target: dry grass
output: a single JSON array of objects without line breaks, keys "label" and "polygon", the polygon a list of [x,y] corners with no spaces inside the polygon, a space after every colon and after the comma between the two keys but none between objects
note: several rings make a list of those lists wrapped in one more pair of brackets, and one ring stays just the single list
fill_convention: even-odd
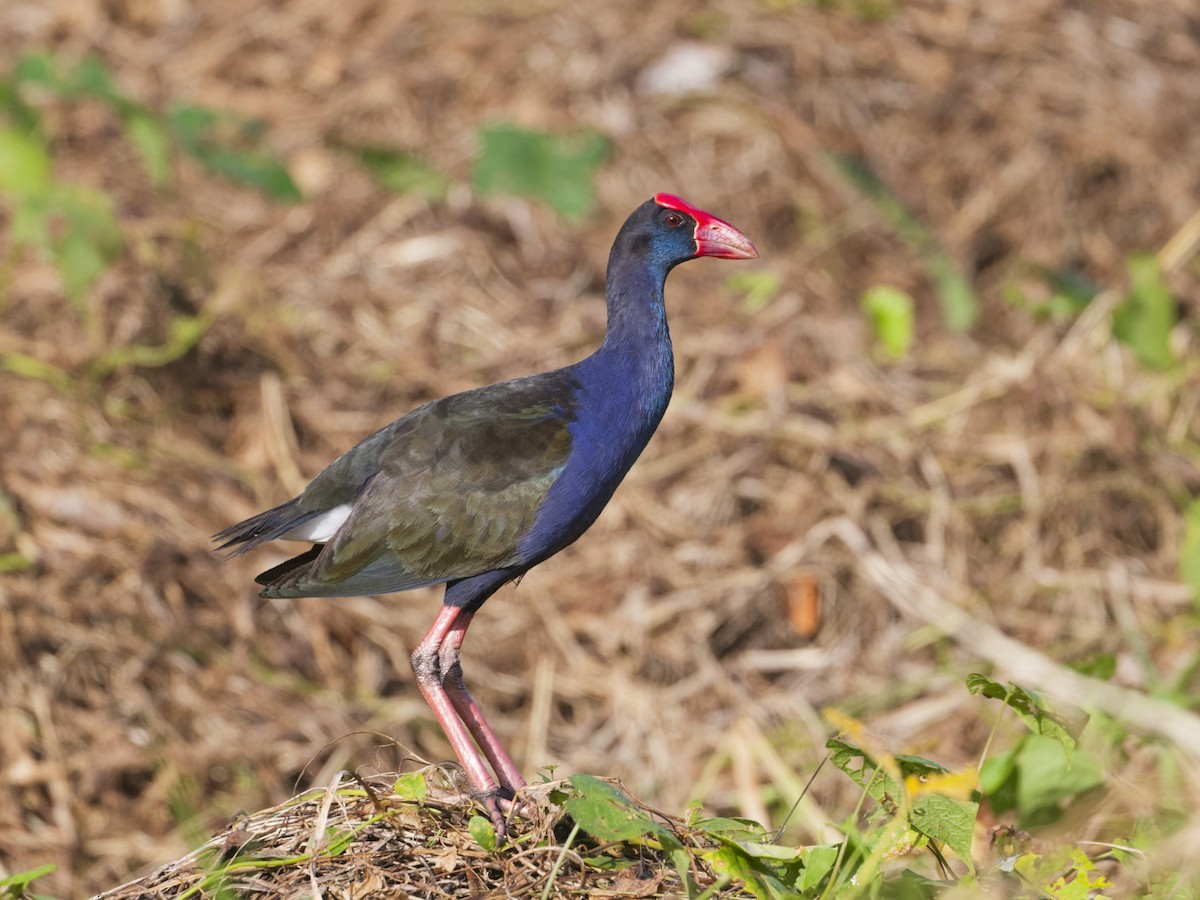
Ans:
[{"label": "dry grass", "polygon": [[[50,105],[60,174],[114,195],[130,248],[91,298],[105,344],[157,342],[171,313],[207,309],[216,319],[196,350],[172,365],[84,378],[88,340],[48,267],[26,258],[5,270],[0,351],[32,354],[75,375],[68,387],[0,375],[0,487],[16,514],[0,520],[0,546],[36,561],[0,581],[0,868],[60,865],[38,888],[70,897],[98,891],[181,854],[240,810],[269,806],[344,769],[399,770],[409,751],[378,750],[377,730],[430,760],[450,753],[408,675],[407,655],[435,615],[435,591],[379,600],[259,602],[251,576],[281,558],[274,550],[224,563],[209,552],[206,535],[287,496],[342,449],[418,402],[453,390],[563,364],[588,352],[603,334],[602,273],[610,238],[626,213],[656,190],[673,190],[735,223],[754,239],[783,290],[756,313],[722,283],[733,267],[695,262],[674,274],[667,290],[679,370],[677,394],[659,434],[591,534],[484,607],[465,649],[468,682],[529,775],[546,766],[617,776],[660,809],[681,811],[689,800],[770,820],[788,806],[822,755],[826,704],[859,715],[883,744],[961,766],[978,759],[995,713],[963,690],[962,675],[979,668],[1103,709],[1059,664],[1114,653],[1118,699],[1158,691],[1196,698],[1198,643],[1191,593],[1177,582],[1184,503],[1200,491],[1194,213],[1200,192],[1200,22],[1190,2],[912,3],[875,22],[802,3],[509,4],[142,2],[13,2],[0,9],[0,48],[8,60],[30,46],[105,57],[128,93],[158,107],[188,99],[263,116],[309,199],[287,209],[182,163],[174,191],[154,194],[109,115],[87,103]],[[549,128],[598,127],[615,142],[591,220],[570,226],[534,202],[474,197],[467,186],[477,126],[496,119]],[[1118,711],[1134,728],[1182,742],[1177,782],[1153,745],[1131,739],[1111,748],[1108,791],[1059,826],[1062,833],[1101,840],[1137,817],[1194,806],[1195,725],[1137,704]],[[955,258],[983,298],[982,319],[968,337],[944,331],[925,265],[827,161],[829,150],[863,154]],[[1168,278],[1184,318],[1172,339],[1184,366],[1169,376],[1146,371],[1108,337],[1106,306],[1121,298],[1126,253],[1163,249],[1174,236]],[[410,148],[457,179],[445,204],[383,194],[334,144],[348,139]],[[918,298],[918,347],[905,363],[877,364],[857,298],[881,281]],[[699,98],[651,94],[640,74],[684,39],[724,48],[728,71]],[[1109,289],[1078,322],[1041,320],[1004,299],[1046,295],[1038,267],[1070,267]],[[794,840],[813,841],[854,802],[846,779],[822,772]],[[815,584],[821,592],[820,631],[800,621]],[[1163,866],[1190,857],[1180,843],[1165,846]],[[1038,654],[1009,653],[997,633]]]},{"label": "dry grass", "polygon": [[[513,818],[512,844],[503,855],[483,850],[469,832],[471,807],[451,784],[436,790],[442,774],[431,768],[423,772],[436,789],[419,802],[397,800],[393,793],[396,775],[378,775],[363,779],[338,772],[328,786],[300,795],[275,808],[239,817],[201,847],[140,879],[98,895],[97,900],[151,900],[173,896],[224,896],[403,897],[645,897],[680,890],[679,880],[651,849],[642,850],[647,860],[621,858],[624,847],[582,840],[572,843],[561,811],[545,799],[561,785],[549,782],[526,791],[522,814]],[[607,873],[584,863],[584,856],[622,863],[624,867]],[[715,881],[712,871],[697,871],[694,876],[705,886]],[[680,828],[680,836],[692,847],[699,843]]]}]

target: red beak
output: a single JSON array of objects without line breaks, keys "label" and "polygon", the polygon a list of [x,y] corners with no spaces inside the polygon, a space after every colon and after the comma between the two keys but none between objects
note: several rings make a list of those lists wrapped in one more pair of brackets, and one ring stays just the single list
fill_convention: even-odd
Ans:
[{"label": "red beak", "polygon": [[738,229],[721,219],[693,206],[683,199],[673,195],[661,193],[655,196],[655,202],[664,207],[681,211],[693,217],[697,223],[694,235],[697,246],[696,257],[703,256],[728,259],[752,259],[760,256],[753,243]]},{"label": "red beak", "polygon": [[741,231],[724,221],[712,216],[707,216],[707,220],[697,217],[697,225],[695,236],[698,248],[697,255],[729,259],[753,259],[760,255],[753,244]]}]

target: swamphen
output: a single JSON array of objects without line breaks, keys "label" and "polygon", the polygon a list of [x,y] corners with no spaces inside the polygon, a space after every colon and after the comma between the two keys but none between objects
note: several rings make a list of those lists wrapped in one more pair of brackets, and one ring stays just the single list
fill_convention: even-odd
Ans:
[{"label": "swamphen", "polygon": [[502,838],[506,828],[499,804],[526,783],[464,686],[459,652],[472,616],[495,591],[575,541],[593,523],[658,426],[668,404],[674,381],[673,357],[664,304],[664,280],[675,265],[700,256],[734,259],[757,258],[755,246],[736,228],[677,197],[661,193],[637,208],[620,229],[611,251],[607,271],[607,332],[601,347],[589,357],[565,368],[484,387],[429,402],[366,438],[323,470],[299,496],[215,535],[236,554],[275,539],[314,542],[312,549],[257,576],[263,598],[363,596],[446,583],[443,607],[410,659],[418,684]]}]

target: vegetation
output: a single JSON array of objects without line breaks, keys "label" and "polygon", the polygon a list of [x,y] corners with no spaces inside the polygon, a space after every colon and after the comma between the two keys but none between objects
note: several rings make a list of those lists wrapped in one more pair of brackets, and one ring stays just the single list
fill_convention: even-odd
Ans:
[{"label": "vegetation", "polygon": [[[1112,747],[1123,738],[1116,723],[1106,722],[1104,736],[1076,740],[1091,723],[1083,719],[1070,726],[1031,691],[973,673],[965,684],[970,693],[999,701],[1029,729],[1012,749],[957,772],[918,756],[891,753],[877,745],[860,722],[830,710],[826,715],[840,733],[828,742],[826,759],[862,791],[854,808],[837,827],[844,839],[810,846],[782,843],[759,823],[746,818],[709,816],[696,804],[684,820],[651,809],[606,780],[586,774],[533,787],[513,820],[511,842],[499,848],[492,823],[463,800],[453,801],[454,788],[436,768],[365,780],[339,773],[329,788],[303,794],[276,808],[241,817],[189,855],[103,897],[122,900],[157,891],[181,897],[238,896],[269,882],[280,896],[302,890],[315,877],[325,891],[432,892],[507,890],[521,896],[572,896],[589,891],[710,898],[751,896],[760,900],[806,897],[939,897],[952,888],[1018,897],[1085,898],[1103,897],[1116,881],[1138,885],[1152,896],[1188,896],[1184,875],[1161,872],[1145,880],[1145,823],[1137,823],[1121,844],[1035,840],[1024,829],[1051,826],[1105,786],[1102,768],[1087,746]],[[997,829],[988,847],[974,847],[982,803],[997,815],[1014,813],[1019,826]],[[0,880],[6,897],[28,897],[31,884],[54,869],[47,866]],[[508,857],[531,859],[518,872],[505,863]],[[441,875],[430,875],[430,858]]]},{"label": "vegetation", "polygon": [[[688,3],[669,27],[607,41],[604,19],[558,10],[497,10],[479,32],[472,12],[431,9],[419,23],[364,3],[340,25],[273,8],[255,25],[223,1],[159,32],[134,20],[169,12],[95,3],[84,43],[65,42],[51,20],[0,10],[0,41],[14,61],[0,79],[0,398],[0,644],[0,897],[108,896],[397,893],[731,897],[1194,897],[1200,727],[1200,432],[1196,313],[1200,236],[1195,165],[1194,46],[1154,38],[1188,33],[1183,12],[1118,3],[1111,16],[1013,3],[1004,20],[886,3],[773,3],[742,17]],[[679,357],[678,396],[661,434],[592,537],[490,604],[464,658],[530,772],[546,765],[505,845],[456,793],[454,770],[420,764],[449,752],[412,700],[404,659],[430,619],[437,596],[274,605],[252,600],[250,577],[269,560],[214,560],[204,536],[284,494],[371,428],[433,395],[570,361],[599,339],[598,281],[614,221],[654,190],[673,190],[734,221],[757,241],[764,258],[705,295],[684,279],[668,298]],[[671,44],[703,90],[678,94],[643,75]],[[641,15],[645,5],[619,3],[603,14]],[[1163,91],[1157,106],[1129,88]]]}]

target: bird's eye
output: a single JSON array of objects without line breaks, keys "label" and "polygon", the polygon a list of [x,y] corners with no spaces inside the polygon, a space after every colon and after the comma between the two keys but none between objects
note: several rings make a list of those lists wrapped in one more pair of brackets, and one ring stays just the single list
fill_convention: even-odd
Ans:
[{"label": "bird's eye", "polygon": [[679,213],[673,212],[668,214],[664,217],[664,221],[668,226],[673,228],[678,227],[683,223],[683,218]]}]

